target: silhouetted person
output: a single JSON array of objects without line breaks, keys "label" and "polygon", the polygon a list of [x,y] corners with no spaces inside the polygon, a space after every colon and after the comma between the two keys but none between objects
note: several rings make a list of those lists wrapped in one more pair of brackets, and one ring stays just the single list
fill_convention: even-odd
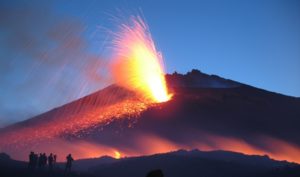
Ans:
[{"label": "silhouetted person", "polygon": [[47,164],[47,156],[44,152],[42,155],[42,167],[44,168]]},{"label": "silhouetted person", "polygon": [[54,160],[53,163],[54,167],[56,164],[57,156],[58,155],[54,154],[53,159]]},{"label": "silhouetted person", "polygon": [[71,171],[72,163],[74,160],[71,155],[70,153],[66,158],[67,162],[66,161],[65,173],[68,172],[70,172]]},{"label": "silhouetted person", "polygon": [[38,164],[38,154],[34,154],[33,163],[33,169],[35,170]]},{"label": "silhouetted person", "polygon": [[41,169],[43,165],[43,155],[41,152],[38,157],[38,165],[39,169]]},{"label": "silhouetted person", "polygon": [[147,177],[164,177],[163,173],[161,169],[156,169],[158,170],[153,170],[149,172],[148,173],[146,176]]},{"label": "silhouetted person", "polygon": [[49,171],[52,171],[53,169],[53,162],[54,160],[53,155],[51,152],[50,155],[49,154],[48,159]]},{"label": "silhouetted person", "polygon": [[29,161],[28,168],[33,171],[34,169],[34,156],[35,156],[34,152],[30,152],[29,157]]}]

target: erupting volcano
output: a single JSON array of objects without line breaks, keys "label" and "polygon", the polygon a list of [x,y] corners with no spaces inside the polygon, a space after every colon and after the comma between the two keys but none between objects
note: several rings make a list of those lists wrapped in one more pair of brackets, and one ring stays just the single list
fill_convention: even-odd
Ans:
[{"label": "erupting volcano", "polygon": [[[138,16],[132,16],[128,22],[119,25],[119,31],[114,33],[113,48],[113,56],[111,60],[111,70],[116,84],[108,87],[98,93],[95,93],[93,99],[89,96],[78,100],[75,107],[73,104],[69,104],[62,110],[53,110],[50,117],[56,117],[42,125],[38,124],[33,125],[34,128],[28,128],[24,127],[15,132],[9,133],[5,133],[1,138],[0,147],[4,150],[12,148],[15,149],[35,146],[41,146],[45,148],[45,142],[61,142],[61,136],[70,136],[81,137],[83,132],[91,132],[95,127],[104,126],[118,119],[124,119],[129,118],[130,122],[134,123],[134,118],[136,118],[144,111],[154,106],[159,103],[165,102],[171,99],[172,94],[169,93],[166,82],[162,55],[157,51],[148,28],[144,21]],[[120,152],[116,151],[117,148],[109,147],[108,154],[120,158]],[[94,153],[88,152],[89,156]]]},{"label": "erupting volcano", "polygon": [[135,156],[166,152],[180,149],[227,150],[249,154],[268,155],[272,158],[300,163],[300,141],[299,136],[300,99],[273,93],[230,80],[224,79],[214,75],[207,75],[197,70],[193,70],[184,75],[176,73],[171,75],[165,74],[162,54],[157,51],[147,25],[140,17],[132,17],[128,23],[121,24],[118,32],[114,34],[111,69],[115,83],[97,92],[28,120],[10,126],[0,130],[0,151],[7,152],[15,159],[27,159],[28,152],[33,151],[40,152],[44,151],[57,153],[60,161],[64,159],[64,155],[70,152],[77,158],[86,158],[110,155],[117,159],[127,156]]}]

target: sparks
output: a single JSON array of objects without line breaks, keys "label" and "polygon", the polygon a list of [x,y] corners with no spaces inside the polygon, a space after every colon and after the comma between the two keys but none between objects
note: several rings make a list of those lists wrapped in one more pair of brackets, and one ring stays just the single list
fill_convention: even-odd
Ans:
[{"label": "sparks", "polygon": [[165,102],[169,100],[172,95],[168,91],[166,83],[164,70],[163,63],[163,59],[161,53],[156,50],[155,46],[150,33],[147,26],[143,20],[139,17],[132,17],[129,24],[124,24],[120,25],[120,32],[116,34],[116,37],[114,41],[115,49],[115,54],[116,54],[113,65],[113,75],[117,83],[122,86],[131,90],[133,90],[142,95],[148,100],[156,103]]}]

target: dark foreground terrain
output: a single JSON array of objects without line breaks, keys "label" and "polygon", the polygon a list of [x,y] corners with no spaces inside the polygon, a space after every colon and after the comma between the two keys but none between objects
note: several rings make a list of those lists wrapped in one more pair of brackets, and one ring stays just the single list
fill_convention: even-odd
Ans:
[{"label": "dark foreground terrain", "polygon": [[223,151],[218,151],[204,152],[196,150],[189,151],[179,150],[179,151],[162,154],[159,154],[148,156],[124,158],[119,160],[109,157],[104,157],[92,159],[78,160],[74,162],[73,168],[73,172],[66,175],[63,169],[63,164],[59,164],[51,174],[47,169],[30,172],[27,167],[27,163],[11,159],[7,154],[0,154],[0,177],[6,177],[45,176],[53,176],[57,177],[62,176],[87,177],[140,177],[145,176],[150,170],[161,169],[163,172],[165,177],[246,177],[300,177],[300,165],[283,161],[276,161],[271,159],[267,156],[251,156],[238,153]]}]

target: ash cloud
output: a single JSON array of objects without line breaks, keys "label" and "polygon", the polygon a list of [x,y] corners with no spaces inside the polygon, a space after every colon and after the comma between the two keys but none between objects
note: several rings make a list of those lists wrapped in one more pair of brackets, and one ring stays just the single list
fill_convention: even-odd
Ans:
[{"label": "ash cloud", "polygon": [[4,126],[8,123],[24,119],[43,112],[76,99],[93,92],[101,88],[110,82],[108,71],[105,69],[107,62],[98,52],[91,51],[88,39],[87,26],[82,22],[76,18],[56,15],[49,8],[19,7],[14,7],[0,6],[0,44],[1,48],[0,57],[0,81],[1,85],[0,90],[1,94],[0,99],[0,113],[1,123],[0,127]]}]

